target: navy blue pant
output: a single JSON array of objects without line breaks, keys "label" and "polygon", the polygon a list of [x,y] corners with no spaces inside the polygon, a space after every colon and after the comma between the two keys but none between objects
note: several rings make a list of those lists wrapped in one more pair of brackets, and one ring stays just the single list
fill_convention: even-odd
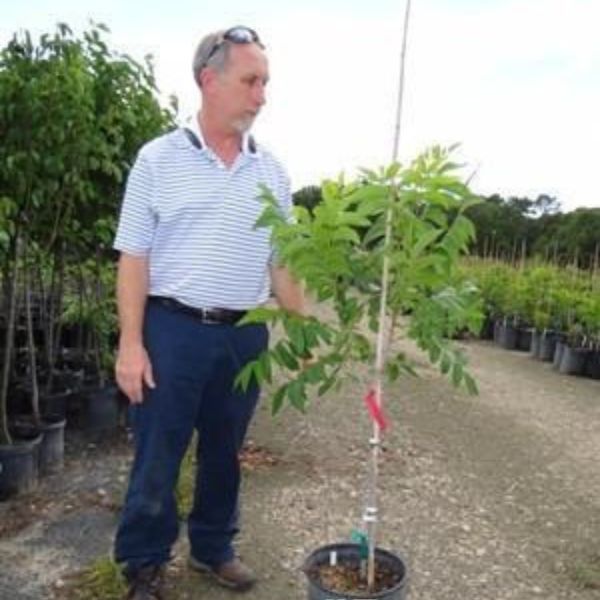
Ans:
[{"label": "navy blue pant", "polygon": [[142,566],[164,564],[170,557],[171,549],[178,535],[178,521],[174,492],[181,463],[195,428],[198,433],[198,458],[200,466],[196,479],[193,508],[188,518],[188,532],[192,556],[213,566],[233,558],[232,539],[237,532],[238,502],[240,475],[238,455],[257,402],[259,391],[255,385],[245,393],[233,387],[233,381],[242,366],[259,355],[268,345],[268,333],[265,325],[247,325],[243,326],[203,324],[196,318],[149,301],[144,324],[144,342],[152,363],[156,389],[145,389],[143,404],[131,406],[135,449],[135,455],[125,504],[116,536],[115,559],[125,565],[126,572],[133,573]]}]

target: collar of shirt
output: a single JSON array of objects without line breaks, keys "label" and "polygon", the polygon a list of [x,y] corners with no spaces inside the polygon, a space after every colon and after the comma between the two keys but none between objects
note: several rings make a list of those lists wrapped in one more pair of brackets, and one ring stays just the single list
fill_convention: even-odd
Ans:
[{"label": "collar of shirt", "polygon": [[[197,137],[201,144],[203,151],[209,148],[205,141],[203,134],[199,125],[197,115],[192,116],[188,125],[187,126]],[[247,156],[258,157],[259,151],[255,144],[255,148],[252,152],[249,146],[250,142],[250,136],[249,132],[245,132],[242,137],[242,152]]]}]

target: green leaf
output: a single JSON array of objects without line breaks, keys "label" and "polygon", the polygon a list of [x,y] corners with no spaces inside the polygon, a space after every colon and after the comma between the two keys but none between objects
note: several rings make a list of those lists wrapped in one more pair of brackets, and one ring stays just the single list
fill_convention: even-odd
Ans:
[{"label": "green leaf", "polygon": [[436,363],[439,359],[441,355],[441,348],[437,345],[432,345],[429,349],[429,356],[430,360],[432,363]]},{"label": "green leaf", "polygon": [[441,372],[445,375],[448,373],[452,365],[452,361],[450,355],[446,352],[444,352],[441,359],[440,368]]},{"label": "green leaf", "polygon": [[309,384],[313,385],[318,384],[323,380],[324,376],[324,370],[322,365],[316,364],[305,369],[304,374],[306,380]]},{"label": "green leaf", "polygon": [[356,244],[360,244],[360,238],[356,231],[348,227],[341,227],[336,229],[332,236],[334,241],[344,241]]},{"label": "green leaf", "polygon": [[336,379],[334,376],[330,376],[325,379],[325,381],[319,386],[318,391],[318,395],[321,396],[327,393],[336,383]]},{"label": "green leaf", "polygon": [[400,163],[396,162],[395,162],[388,166],[385,172],[385,177],[390,180],[394,179],[396,176],[400,171],[402,167]]},{"label": "green leaf", "polygon": [[363,167],[359,167],[359,171],[363,176],[365,179],[373,181],[377,181],[380,179],[379,178],[375,171]]},{"label": "green leaf", "polygon": [[272,398],[271,411],[273,416],[277,414],[282,408],[286,393],[286,386],[281,386],[274,394]]},{"label": "green leaf", "polygon": [[254,372],[257,361],[251,361],[245,365],[235,378],[234,385],[235,387],[240,388],[244,393],[248,390],[250,383],[251,379],[255,376]]},{"label": "green leaf", "polygon": [[468,392],[472,395],[476,395],[479,393],[477,385],[475,381],[468,373],[464,373],[463,375],[463,379],[466,386]]},{"label": "green leaf", "polygon": [[289,385],[287,389],[288,397],[290,402],[292,406],[298,410],[303,413],[305,412],[305,407],[307,399],[304,387],[299,380],[293,380]]},{"label": "green leaf", "polygon": [[280,364],[284,365],[287,369],[295,371],[299,369],[299,365],[298,361],[288,349],[285,344],[285,342],[279,342],[273,351],[279,359]]},{"label": "green leaf", "polygon": [[432,229],[419,235],[416,242],[413,247],[411,253],[412,257],[416,258],[436,240],[441,236],[443,232],[438,229]]},{"label": "green leaf", "polygon": [[463,370],[462,365],[458,364],[460,363],[455,363],[452,368],[452,380],[453,384],[457,387],[459,386],[463,378]]},{"label": "green leaf", "polygon": [[291,317],[285,324],[286,333],[289,337],[294,353],[299,356],[303,355],[306,349],[302,325],[298,321]]},{"label": "green leaf", "polygon": [[270,357],[270,353],[267,351],[261,354],[258,360],[258,366],[260,366],[259,383],[261,384],[265,382],[270,384],[272,380],[272,370]]}]

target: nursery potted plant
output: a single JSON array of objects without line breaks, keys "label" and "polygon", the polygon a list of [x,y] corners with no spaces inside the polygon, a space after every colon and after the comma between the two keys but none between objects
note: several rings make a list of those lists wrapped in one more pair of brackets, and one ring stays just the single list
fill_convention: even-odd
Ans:
[{"label": "nursery potted plant", "polygon": [[505,310],[505,298],[510,292],[510,267],[505,264],[487,259],[480,264],[472,264],[468,270],[470,275],[474,277],[481,294],[484,305],[484,321],[480,338],[485,339],[492,339],[497,342],[500,335],[500,330],[503,322],[502,318]]},{"label": "nursery potted plant", "polygon": [[[4,193],[11,197],[19,208],[12,217],[22,244],[21,259],[15,262],[13,277],[20,276],[24,295],[23,304],[27,335],[28,379],[27,391],[31,408],[29,416],[18,415],[17,429],[36,427],[44,434],[40,448],[40,467],[45,471],[62,465],[64,444],[63,431],[65,423],[63,415],[42,414],[40,407],[40,381],[45,372],[51,378],[54,365],[54,345],[50,330],[43,328],[46,305],[41,267],[58,247],[73,200],[80,194],[81,174],[87,159],[86,147],[87,134],[93,125],[93,114],[86,101],[91,85],[90,77],[86,77],[81,46],[71,39],[69,29],[60,25],[55,36],[41,36],[38,44],[34,44],[28,32],[14,36],[3,52],[3,71],[10,74],[6,95],[11,107],[7,110],[6,135],[7,148],[14,154],[7,157],[7,163],[14,165],[16,185],[3,186]],[[57,297],[57,290],[50,285],[52,298]]]},{"label": "nursery potted plant", "polygon": [[80,399],[79,414],[87,431],[95,434],[115,430],[119,421],[119,407],[116,387],[110,375],[114,361],[113,341],[117,327],[116,311],[114,296],[114,270],[110,263],[101,261],[99,256],[80,265],[81,276],[78,283],[78,295],[66,297],[62,320],[68,325],[77,325],[86,332],[78,353],[82,370],[82,379],[79,394]]},{"label": "nursery potted plant", "polygon": [[551,323],[550,292],[556,278],[554,269],[548,266],[541,265],[535,266],[524,273],[527,281],[528,311],[528,315],[533,327],[531,334],[530,355],[537,359],[542,358],[542,349],[547,355],[548,351],[543,347],[548,345],[551,334],[549,328]]},{"label": "nursery potted plant", "polygon": [[[58,24],[55,32],[42,34],[36,43],[28,31],[16,34],[0,52],[0,197],[0,262],[2,285],[2,372],[0,386],[0,489],[18,470],[11,455],[23,456],[25,447],[13,441],[8,425],[8,411],[14,407],[16,348],[28,346],[28,366],[18,374],[27,373],[30,380],[29,398],[34,420],[38,421],[58,411],[58,418],[49,427],[58,435],[61,422],[64,426],[65,396],[57,398],[53,380],[64,375],[57,371],[63,358],[60,346],[64,297],[72,287],[67,275],[102,252],[102,266],[110,268],[112,257],[107,249],[114,234],[114,222],[126,172],[140,144],[174,124],[174,110],[161,107],[155,95],[156,88],[150,60],[141,64],[111,50],[102,35],[108,28],[96,23],[77,40],[66,23]],[[115,313],[105,299],[113,296],[112,281],[104,281],[99,271],[88,306],[94,323],[94,359],[101,378],[108,370],[109,340],[113,325],[109,317]],[[18,302],[25,306],[27,328],[20,321],[23,311]],[[39,398],[38,382],[42,382],[46,397]],[[9,484],[11,493],[19,486]]]},{"label": "nursery potted plant", "polygon": [[[376,547],[377,502],[376,475],[381,440],[383,376],[392,381],[402,375],[414,374],[413,365],[403,353],[389,351],[398,334],[412,339],[455,385],[465,385],[470,392],[476,392],[475,382],[465,369],[466,359],[450,339],[464,327],[477,334],[482,322],[481,304],[476,288],[464,279],[457,288],[451,284],[458,262],[474,235],[473,225],[462,213],[477,200],[456,175],[457,166],[450,162],[450,150],[435,148],[418,157],[408,168],[396,163],[378,172],[364,170],[359,181],[346,184],[343,180],[325,182],[322,187],[322,202],[311,212],[297,206],[294,222],[285,219],[268,189],[263,194],[266,207],[257,225],[270,227],[278,259],[305,283],[308,293],[331,309],[332,319],[293,315],[276,308],[262,308],[251,312],[244,322],[265,322],[282,325],[283,336],[255,361],[247,364],[238,376],[238,384],[246,387],[253,378],[260,382],[271,382],[274,369],[285,371],[287,380],[273,391],[272,408],[274,414],[287,403],[304,412],[313,394],[320,396],[339,384],[357,362],[373,364],[373,384],[364,398],[373,419],[371,488],[364,516],[366,530],[356,543],[332,545],[317,549],[305,562],[310,598],[403,598],[406,592],[406,567],[398,554]],[[333,585],[326,575],[334,569],[337,584]]]},{"label": "nursery potted plant", "polygon": [[576,302],[576,291],[571,287],[567,287],[568,282],[564,279],[562,288],[556,290],[553,297],[554,303],[554,314],[553,319],[557,333],[555,348],[553,359],[553,368],[559,369],[562,361],[562,357],[568,341],[569,336],[573,341],[578,335],[579,325],[577,324],[574,307]]},{"label": "nursery potted plant", "polygon": [[587,358],[584,371],[585,376],[595,379],[600,379],[600,299],[592,286],[589,296],[583,307],[582,314],[589,337],[590,352]]},{"label": "nursery potted plant", "polygon": [[41,435],[36,435],[27,439],[19,440],[14,438],[9,427],[8,412],[8,405],[9,385],[11,376],[15,325],[17,312],[18,280],[18,271],[17,266],[21,253],[21,242],[18,231],[11,242],[12,250],[9,256],[15,260],[6,261],[7,266],[3,273],[8,292],[4,299],[7,315],[7,321],[3,343],[3,351],[2,375],[0,385],[0,463],[2,467],[0,474],[0,501],[15,494],[33,490],[37,484],[38,471],[37,448],[41,440]]},{"label": "nursery potted plant", "polygon": [[590,293],[588,289],[582,289],[573,292],[572,299],[573,316],[568,328],[567,337],[563,350],[559,366],[559,372],[572,375],[582,375],[586,369],[586,364],[593,361],[594,356],[592,338],[597,329],[599,304],[596,296]]},{"label": "nursery potted plant", "polygon": [[[24,301],[27,335],[27,350],[29,366],[29,391],[31,411],[31,415],[18,415],[16,425],[24,431],[40,432],[42,436],[38,451],[39,472],[45,474],[62,469],[64,460],[64,429],[67,422],[62,414],[42,414],[40,410],[39,363],[37,345],[34,338],[34,330],[32,302],[32,287],[31,280],[32,266],[25,258],[23,267],[24,289]],[[35,244],[30,241],[29,245],[35,248]]]}]

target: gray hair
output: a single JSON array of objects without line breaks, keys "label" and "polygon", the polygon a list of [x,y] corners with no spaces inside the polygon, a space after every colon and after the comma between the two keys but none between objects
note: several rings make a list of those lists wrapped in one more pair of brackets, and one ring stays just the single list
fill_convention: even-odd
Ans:
[{"label": "gray hair", "polygon": [[[209,66],[219,72],[224,71],[227,65],[229,57],[231,44],[226,40],[221,39],[226,30],[222,30],[206,35],[199,43],[194,54],[192,65],[193,77],[200,87],[200,73],[203,68]],[[222,42],[219,47],[210,58],[208,58],[213,49],[221,40]]]}]

